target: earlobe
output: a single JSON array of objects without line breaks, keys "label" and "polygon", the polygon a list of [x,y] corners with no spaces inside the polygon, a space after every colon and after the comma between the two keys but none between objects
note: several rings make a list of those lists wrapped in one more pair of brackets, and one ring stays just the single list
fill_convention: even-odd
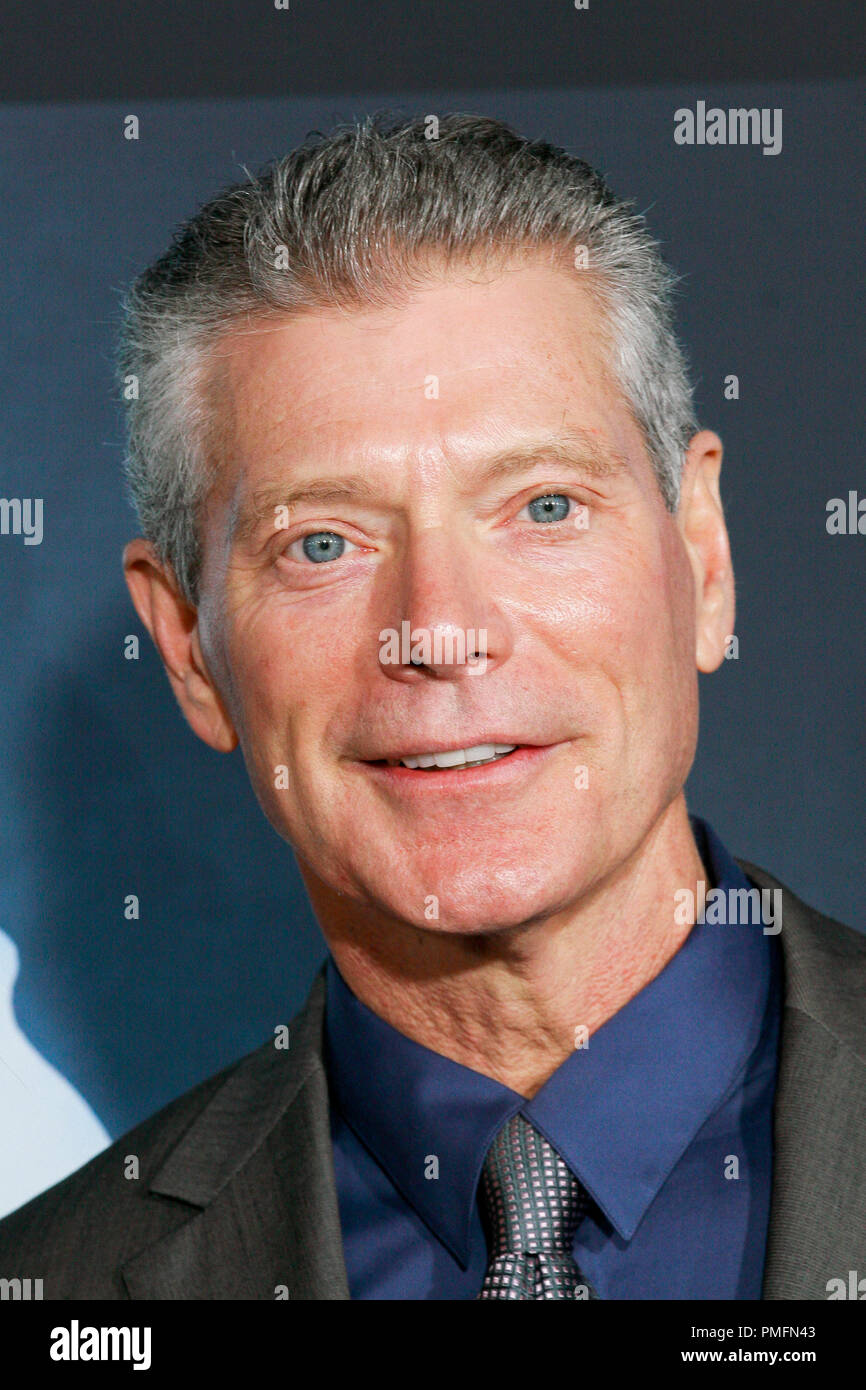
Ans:
[{"label": "earlobe", "polygon": [[197,611],[181,594],[172,570],[159,559],[150,543],[140,538],[130,542],[125,548],[123,558],[125,577],[135,609],[157,647],[174,694],[189,725],[200,738],[216,751],[231,752],[237,745],[238,739],[219,692],[208,670],[199,642]]}]

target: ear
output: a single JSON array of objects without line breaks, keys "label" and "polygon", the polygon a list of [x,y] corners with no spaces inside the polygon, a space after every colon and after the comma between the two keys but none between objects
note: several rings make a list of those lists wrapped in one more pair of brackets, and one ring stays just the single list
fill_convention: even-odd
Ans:
[{"label": "ear", "polygon": [[677,519],[695,577],[696,629],[696,665],[699,670],[708,673],[717,669],[724,658],[727,640],[734,632],[735,610],[735,588],[729,541],[720,495],[719,484],[723,447],[719,435],[703,429],[693,437],[687,450]]},{"label": "ear", "polygon": [[230,752],[237,746],[238,739],[221,696],[206,665],[201,647],[196,608],[190,605],[181,594],[171,567],[161,562],[150,543],[140,538],[130,542],[123,551],[124,573],[135,609],[158,649],[177,700],[190,726],[202,740],[217,751]]}]

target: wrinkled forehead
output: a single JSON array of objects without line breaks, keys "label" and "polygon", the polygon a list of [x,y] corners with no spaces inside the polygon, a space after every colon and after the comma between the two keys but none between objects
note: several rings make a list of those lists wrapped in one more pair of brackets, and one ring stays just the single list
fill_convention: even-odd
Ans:
[{"label": "wrinkled forehead", "polygon": [[518,466],[529,453],[548,450],[551,461],[579,458],[597,477],[625,466],[646,467],[645,449],[624,394],[610,372],[605,320],[596,296],[574,275],[539,260],[475,273],[451,271],[428,280],[400,304],[368,309],[323,308],[247,322],[220,342],[215,407],[221,413],[223,457],[219,487],[241,529],[257,508],[269,504],[271,487],[334,488],[341,475],[351,475],[356,497],[400,478],[413,485],[437,471],[443,483],[467,482]]}]

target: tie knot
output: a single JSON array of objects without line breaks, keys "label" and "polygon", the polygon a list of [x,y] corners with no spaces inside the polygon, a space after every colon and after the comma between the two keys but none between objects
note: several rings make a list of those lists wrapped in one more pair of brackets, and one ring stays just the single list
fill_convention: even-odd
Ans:
[{"label": "tie knot", "polygon": [[574,1233],[589,1205],[588,1194],[550,1144],[522,1115],[517,1114],[504,1125],[492,1143],[483,1166],[480,1195],[482,1216],[487,1226],[491,1258],[509,1254],[548,1253],[570,1254]]}]

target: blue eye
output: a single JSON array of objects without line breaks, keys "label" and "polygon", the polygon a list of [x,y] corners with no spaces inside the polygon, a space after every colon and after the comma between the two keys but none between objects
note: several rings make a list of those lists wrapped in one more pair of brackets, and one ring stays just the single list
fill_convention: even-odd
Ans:
[{"label": "blue eye", "polygon": [[314,563],[320,563],[337,559],[343,555],[349,542],[341,535],[327,531],[323,531],[310,534],[293,543],[290,549],[299,558],[296,548],[300,546],[305,557]]},{"label": "blue eye", "polygon": [[528,505],[528,510],[533,520],[544,523],[557,522],[565,519],[569,515],[570,498],[561,494],[546,494],[533,499]]}]

